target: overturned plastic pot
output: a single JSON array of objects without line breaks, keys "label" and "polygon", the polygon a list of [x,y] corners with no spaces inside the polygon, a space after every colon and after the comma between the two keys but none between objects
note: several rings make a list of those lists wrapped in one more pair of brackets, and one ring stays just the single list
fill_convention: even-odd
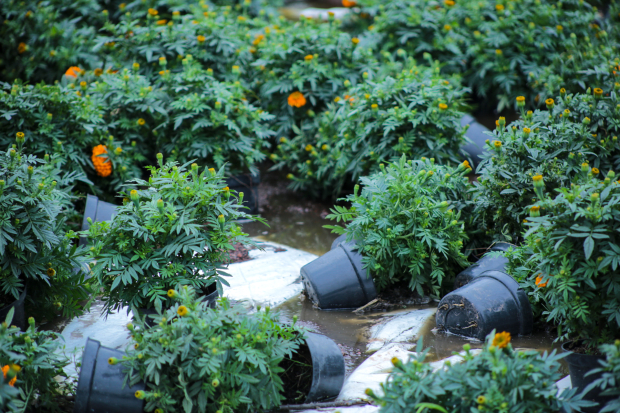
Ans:
[{"label": "overturned plastic pot", "polygon": [[345,375],[345,366],[343,354],[335,342],[331,339],[323,335],[314,333],[307,333],[306,342],[312,357],[312,366],[313,370],[311,387],[305,401],[306,403],[332,399],[338,396],[343,386]]},{"label": "overturned plastic pot", "polygon": [[439,304],[436,317],[437,327],[451,333],[483,340],[494,329],[500,332],[505,331],[513,335],[526,335],[531,333],[533,325],[533,315],[526,293],[512,277],[500,271],[487,271],[473,279],[466,285],[444,296]]},{"label": "overturned plastic pot", "polygon": [[[457,275],[454,284],[454,289],[457,289],[469,283],[473,279],[486,272],[492,270],[504,272],[508,261],[504,256],[492,257],[485,255],[469,267]],[[514,247],[511,243],[495,243],[488,251],[507,251],[510,247]]]},{"label": "overturned plastic pot", "polygon": [[[82,231],[88,230],[90,226],[88,219],[89,217],[94,222],[110,221],[117,212],[117,206],[113,204],[99,200],[95,195],[87,195],[86,205],[82,225]],[[87,241],[87,237],[81,236],[79,241],[79,245],[86,245]]]},{"label": "overturned plastic pot", "polygon": [[[586,389],[592,383],[602,377],[602,372],[587,375],[587,373],[594,369],[601,367],[599,361],[603,361],[605,357],[601,355],[596,355],[582,354],[571,351],[572,348],[578,347],[583,343],[579,341],[575,342],[570,341],[562,344],[562,349],[565,353],[569,353],[564,359],[568,365],[572,388],[579,388],[578,393]],[[599,387],[594,387],[587,392],[582,399],[598,403],[598,406],[582,408],[585,413],[593,413],[597,412],[610,401],[615,398],[612,396],[601,396],[602,389]]]},{"label": "overturned plastic pot", "polygon": [[244,193],[243,206],[250,208],[246,213],[253,214],[258,213],[259,203],[258,186],[260,183],[260,174],[250,174],[248,173],[234,176],[226,180],[227,186],[232,190]]},{"label": "overturned plastic pot", "polygon": [[356,309],[375,299],[377,295],[373,280],[362,266],[362,255],[355,251],[356,242],[342,242],[330,251],[301,268],[301,274],[305,289],[310,299],[322,309]]},{"label": "overturned plastic pot", "polygon": [[141,413],[143,409],[143,401],[135,397],[135,391],[146,389],[144,383],[139,383],[131,387],[123,385],[125,377],[121,364],[112,365],[107,361],[113,357],[119,359],[125,354],[121,351],[101,346],[100,342],[89,338],[86,343],[82,359],[82,364],[78,381],[74,409],[74,413]]},{"label": "overturned plastic pot", "polygon": [[484,133],[489,131],[489,129],[479,123],[470,115],[465,115],[461,120],[461,126],[468,126],[468,129],[464,135],[469,139],[470,142],[463,146],[461,149],[471,157],[474,167],[480,163],[482,155],[484,151],[484,146],[486,141],[490,137]]},{"label": "overturned plastic pot", "polygon": [[24,288],[18,299],[0,309],[0,322],[4,322],[10,310],[14,307],[14,312],[13,317],[10,324],[15,326],[19,328],[23,331],[26,331],[27,325],[24,304],[27,293],[27,288]]}]

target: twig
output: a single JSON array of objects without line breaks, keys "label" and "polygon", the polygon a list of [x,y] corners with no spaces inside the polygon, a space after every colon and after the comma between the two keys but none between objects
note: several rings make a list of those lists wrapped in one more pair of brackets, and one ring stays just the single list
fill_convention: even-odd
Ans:
[{"label": "twig", "polygon": [[372,305],[373,305],[380,301],[378,300],[380,299],[376,298],[374,299],[365,305],[353,311],[355,313],[363,311],[363,310]]},{"label": "twig", "polygon": [[359,400],[354,401],[332,402],[322,402],[306,404],[292,405],[283,405],[279,407],[280,411],[306,410],[325,408],[344,407],[358,405],[367,405],[371,403],[369,401]]}]

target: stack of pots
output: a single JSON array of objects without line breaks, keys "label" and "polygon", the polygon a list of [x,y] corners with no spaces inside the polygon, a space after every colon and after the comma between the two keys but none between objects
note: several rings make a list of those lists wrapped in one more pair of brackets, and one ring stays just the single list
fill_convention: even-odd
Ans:
[{"label": "stack of pots", "polygon": [[[531,333],[533,326],[533,313],[526,293],[512,277],[505,273],[507,260],[504,256],[491,257],[487,255],[458,275],[455,281],[455,290],[443,297],[439,304],[436,316],[436,323],[439,328],[454,334],[483,340],[493,330],[508,332],[512,335],[526,335]],[[489,251],[506,251],[512,245],[505,243],[497,243]]]},{"label": "stack of pots", "polygon": [[378,296],[372,279],[363,267],[362,262],[362,255],[357,252],[355,242],[347,242],[344,235],[335,240],[330,251],[301,268],[301,274],[306,292],[311,300],[322,309],[354,309],[363,306]]}]

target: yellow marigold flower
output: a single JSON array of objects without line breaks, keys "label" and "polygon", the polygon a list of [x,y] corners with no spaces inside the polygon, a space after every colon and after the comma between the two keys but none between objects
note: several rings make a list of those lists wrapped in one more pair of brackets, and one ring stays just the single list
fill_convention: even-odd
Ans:
[{"label": "yellow marigold flower", "polygon": [[166,25],[167,21],[166,19],[161,19],[156,22],[157,25],[161,26]]},{"label": "yellow marigold flower", "polygon": [[600,88],[594,88],[593,93],[595,97],[602,97],[603,93],[603,90]]},{"label": "yellow marigold flower", "polygon": [[500,148],[502,145],[501,141],[495,140],[494,143],[495,148]]},{"label": "yellow marigold flower", "polygon": [[502,53],[503,53],[501,49],[496,49],[495,51],[496,55],[502,55]]},{"label": "yellow marigold flower", "polygon": [[237,17],[238,21],[244,21],[247,19],[243,16],[239,16]]},{"label": "yellow marigold flower", "polygon": [[265,37],[265,35],[261,34],[260,34],[256,36],[252,43],[255,46],[259,45]]},{"label": "yellow marigold flower", "polygon": [[16,135],[16,137],[19,139],[21,139],[25,137],[25,134],[24,133],[20,131],[21,132],[17,132]]},{"label": "yellow marigold flower", "polygon": [[197,37],[197,41],[200,43],[202,43],[206,41],[206,37],[202,35],[198,35]]},{"label": "yellow marigold flower", "polygon": [[294,177],[294,175],[290,173],[288,174],[287,175],[287,179],[293,179]]},{"label": "yellow marigold flower", "polygon": [[531,130],[530,128],[526,127],[525,128],[524,126],[523,131],[526,136],[530,134]]},{"label": "yellow marigold flower", "polygon": [[373,109],[378,109],[378,104],[374,103],[371,105],[372,110]]},{"label": "yellow marigold flower", "polygon": [[500,333],[496,333],[492,343],[492,345],[501,349],[506,347],[510,342],[511,341],[511,337],[510,333],[506,332],[502,332]]},{"label": "yellow marigold flower", "polygon": [[52,268],[48,268],[47,271],[47,275],[51,277],[55,276],[56,275],[56,271]]},{"label": "yellow marigold flower", "polygon": [[452,29],[451,25],[445,24],[447,25],[443,25],[445,26],[443,27],[445,31],[450,31]]},{"label": "yellow marigold flower", "polygon": [[543,176],[540,174],[538,175],[536,175],[532,177],[533,181],[535,182],[539,182],[543,180]]},{"label": "yellow marigold flower", "polygon": [[115,154],[118,155],[120,155],[122,153],[122,149],[121,147],[117,147],[115,150]]},{"label": "yellow marigold flower", "polygon": [[600,172],[598,168],[594,167],[593,166],[592,170],[591,170],[594,175],[600,174],[598,173]]},{"label": "yellow marigold flower", "polygon": [[313,147],[312,145],[308,144],[307,146],[306,144],[305,150],[309,152],[312,151]]},{"label": "yellow marigold flower", "polygon": [[327,144],[323,144],[321,147],[321,149],[325,151],[329,149],[329,146]]},{"label": "yellow marigold flower", "polygon": [[556,28],[556,30],[560,32],[563,31],[563,26],[561,25],[557,25]]},{"label": "yellow marigold flower", "polygon": [[122,11],[124,11],[126,7],[126,3],[122,3],[119,5],[119,9]]},{"label": "yellow marigold flower", "polygon": [[455,5],[455,2],[452,0],[445,0],[444,3],[447,7],[451,7]]},{"label": "yellow marigold flower", "polygon": [[180,11],[173,11],[172,14],[174,16],[178,16],[176,17],[180,16]]},{"label": "yellow marigold flower", "polygon": [[542,274],[540,274],[536,277],[535,282],[536,286],[540,288],[543,288],[547,286],[548,282],[542,282],[543,279]]},{"label": "yellow marigold flower", "polygon": [[167,296],[171,298],[174,298],[176,295],[176,291],[173,289],[169,289],[167,292]]},{"label": "yellow marigold flower", "polygon": [[305,97],[301,92],[297,91],[292,93],[288,96],[288,97],[287,101],[289,106],[298,108],[304,106],[307,102]]},{"label": "yellow marigold flower", "polygon": [[570,115],[570,111],[569,109],[565,109],[563,113],[565,115],[563,116],[567,116]]},{"label": "yellow marigold flower", "polygon": [[554,107],[554,100],[551,98],[549,98],[545,100],[545,102],[548,108],[551,109]]},{"label": "yellow marigold flower", "polygon": [[156,9],[150,8],[148,10],[148,14],[152,16],[154,16],[158,15],[158,11]]},{"label": "yellow marigold flower", "polygon": [[314,56],[310,54],[308,55],[307,55],[303,58],[307,61],[309,61],[313,59],[314,57]]},{"label": "yellow marigold flower", "polygon": [[525,97],[523,96],[518,96],[516,99],[517,104],[519,107],[523,107],[525,104]]},{"label": "yellow marigold flower", "polygon": [[182,305],[178,307],[177,314],[182,317],[186,316],[188,313],[188,308]]},{"label": "yellow marigold flower", "polygon": [[114,357],[110,357],[108,360],[108,363],[111,365],[116,365],[118,363],[118,359]]},{"label": "yellow marigold flower", "polygon": [[484,404],[486,402],[486,398],[485,397],[481,395],[482,396],[478,396],[477,399],[476,398],[478,404]]},{"label": "yellow marigold flower", "polygon": [[103,74],[103,70],[100,68],[96,68],[93,73],[97,77],[101,76]]},{"label": "yellow marigold flower", "polygon": [[359,38],[355,37],[354,36],[351,40],[353,43],[357,45],[360,41]]},{"label": "yellow marigold flower", "polygon": [[444,103],[439,103],[438,108],[439,106],[439,109],[443,111],[448,109],[448,105]]},{"label": "yellow marigold flower", "polygon": [[144,391],[139,390],[135,392],[135,397],[138,399],[144,399],[145,395]]},{"label": "yellow marigold flower", "polygon": [[141,126],[145,125],[146,121],[142,118],[140,118],[137,120],[137,124]]},{"label": "yellow marigold flower", "polygon": [[500,4],[497,4],[495,7],[497,11],[504,11],[505,8],[504,5]]}]

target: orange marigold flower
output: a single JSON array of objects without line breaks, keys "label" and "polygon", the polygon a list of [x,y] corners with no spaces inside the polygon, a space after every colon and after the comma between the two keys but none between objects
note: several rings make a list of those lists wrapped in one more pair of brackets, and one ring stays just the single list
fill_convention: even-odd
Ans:
[{"label": "orange marigold flower", "polygon": [[18,46],[18,53],[20,54],[24,53],[27,49],[27,45],[23,42],[20,42]]},{"label": "orange marigold flower", "polygon": [[67,70],[65,73],[66,76],[71,77],[77,78],[77,77],[82,71],[82,69],[76,66],[73,66],[68,69]]},{"label": "orange marigold flower", "polygon": [[310,54],[308,55],[307,55],[303,58],[307,61],[309,61],[313,59],[314,57],[314,56]]},{"label": "orange marigold flower", "polygon": [[504,5],[498,4],[495,6],[497,11],[503,11],[505,9]]},{"label": "orange marigold flower", "polygon": [[502,332],[500,333],[496,333],[492,343],[492,346],[497,347],[501,349],[506,347],[510,342],[511,341],[511,337],[510,333],[506,332]]},{"label": "orange marigold flower", "polygon": [[148,14],[152,16],[154,16],[158,15],[158,11],[156,9],[150,8],[148,10]]},{"label": "orange marigold flower", "polygon": [[542,282],[543,279],[542,274],[540,274],[536,277],[535,282],[536,286],[540,288],[542,288],[546,287],[548,282]]},{"label": "orange marigold flower", "polygon": [[200,43],[202,43],[206,41],[206,37],[202,35],[198,35],[197,37],[197,41]]},{"label": "orange marigold flower", "polygon": [[107,156],[100,156],[107,153],[107,149],[105,145],[98,145],[93,148],[92,153],[91,160],[98,176],[105,177],[110,175],[112,171],[112,164]]},{"label": "orange marigold flower", "polygon": [[455,2],[452,0],[445,0],[444,3],[446,6],[450,7],[455,5]]},{"label": "orange marigold flower", "polygon": [[[6,380],[7,376],[7,375],[10,369],[10,365],[6,365],[2,367],[2,369],[3,375]],[[17,377],[15,376],[9,381],[9,385],[12,387],[13,387],[17,379]]]},{"label": "orange marigold flower", "polygon": [[353,43],[357,45],[360,41],[359,38],[355,37],[354,37],[351,39]]},{"label": "orange marigold flower", "polygon": [[353,7],[357,5],[357,2],[352,0],[342,0],[342,5],[345,7]]},{"label": "orange marigold flower", "polygon": [[298,108],[303,106],[307,103],[306,99],[302,93],[298,91],[291,93],[288,98],[288,102],[289,106],[296,107]]},{"label": "orange marigold flower", "polygon": [[438,105],[440,110],[446,110],[448,109],[448,105],[444,103],[441,103]]},{"label": "orange marigold flower", "polygon": [[167,21],[166,19],[161,19],[156,22],[156,24],[161,26],[166,25]]}]

